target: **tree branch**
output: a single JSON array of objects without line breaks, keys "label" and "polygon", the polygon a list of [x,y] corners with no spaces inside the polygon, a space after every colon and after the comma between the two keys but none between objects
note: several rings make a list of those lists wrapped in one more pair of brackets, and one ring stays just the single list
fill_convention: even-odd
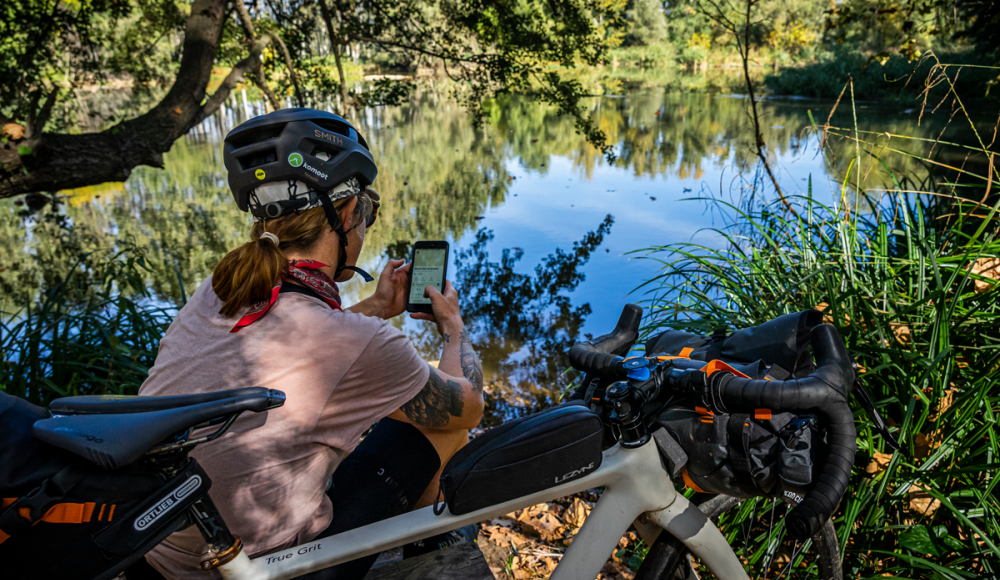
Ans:
[{"label": "tree branch", "polygon": [[760,127],[760,123],[753,83],[749,74],[751,17],[753,7],[760,0],[745,0],[745,11],[742,30],[733,22],[726,17],[722,8],[712,0],[700,0],[712,6],[717,14],[711,14],[702,7],[701,3],[697,4],[697,10],[707,17],[713,20],[734,36],[741,59],[745,84],[747,88],[750,105],[750,115],[754,131],[754,140],[753,149],[760,161],[774,187],[779,198],[787,210],[797,217],[798,214],[783,193],[767,160],[765,149],[765,144]]},{"label": "tree branch", "polygon": [[[226,9],[227,0],[193,0],[186,25],[180,65],[173,84],[161,101],[144,115],[125,121],[105,131],[75,135],[46,133],[39,130],[29,138],[0,147],[0,198],[29,192],[53,191],[127,179],[132,169],[138,165],[163,166],[162,154],[170,149],[175,140],[204,118],[201,103],[210,80]],[[18,154],[19,145],[29,146],[31,153],[23,156]],[[42,119],[36,113],[35,124]]]},{"label": "tree branch", "polygon": [[[247,46],[252,51],[254,46],[257,41],[253,23],[249,13],[245,5],[242,0],[236,0],[233,4],[240,22],[247,36]],[[283,108],[273,92],[268,85],[263,69],[258,58],[258,66],[253,69],[253,79],[255,83],[265,95],[271,105],[272,109],[277,110]]]},{"label": "tree branch", "polygon": [[215,93],[208,99],[196,119],[195,124],[199,123],[219,109],[239,82],[243,81],[246,73],[252,71],[255,67],[259,68],[260,62],[260,56],[271,40],[271,34],[253,44],[249,55],[234,66]]},{"label": "tree branch", "polygon": [[277,35],[268,31],[265,35],[273,40],[278,46],[282,52],[286,67],[293,85],[298,103],[299,107],[305,107],[305,102],[301,92],[293,62],[289,52],[283,40]]},{"label": "tree branch", "polygon": [[340,83],[340,89],[342,101],[342,105],[346,110],[349,106],[345,75],[342,66],[340,50],[340,43],[333,24],[331,14],[326,0],[319,0],[319,4],[322,18],[326,26],[330,40],[338,72]]}]

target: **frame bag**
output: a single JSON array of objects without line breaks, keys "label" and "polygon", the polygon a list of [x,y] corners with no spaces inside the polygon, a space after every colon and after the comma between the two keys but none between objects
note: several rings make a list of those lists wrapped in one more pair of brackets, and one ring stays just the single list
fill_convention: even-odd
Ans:
[{"label": "frame bag", "polygon": [[[484,433],[457,452],[445,466],[440,484],[445,503],[453,515],[465,514],[576,480],[597,469],[602,461],[603,426],[600,418],[580,402],[569,402],[503,424]],[[444,509],[435,505],[436,514]]]}]

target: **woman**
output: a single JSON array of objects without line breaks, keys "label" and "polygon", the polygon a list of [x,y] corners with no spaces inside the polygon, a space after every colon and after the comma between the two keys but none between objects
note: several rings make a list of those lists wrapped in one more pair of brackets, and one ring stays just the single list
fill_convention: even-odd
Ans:
[{"label": "woman", "polygon": [[[468,441],[468,430],[478,424],[483,410],[481,367],[465,332],[454,287],[448,283],[443,294],[427,287],[434,315],[412,315],[436,322],[445,342],[437,370],[423,361],[404,335],[384,321],[404,312],[409,264],[391,259],[380,275],[375,295],[348,308],[342,307],[337,285],[360,271],[356,266],[366,231],[376,220],[379,197],[368,187],[378,173],[365,141],[347,121],[333,114],[307,109],[286,109],[254,119],[234,129],[224,141],[229,184],[239,207],[255,216],[249,243],[227,254],[180,312],[161,341],[156,362],[140,391],[143,395],[177,395],[259,385],[286,392],[286,405],[269,412],[262,426],[259,417],[243,417],[224,438],[200,445],[192,454],[212,477],[211,499],[253,558],[431,504],[443,464]],[[168,579],[219,577],[217,573],[200,571],[199,563],[206,543],[193,526],[174,534],[147,555],[147,560]],[[318,574],[324,578],[362,578],[374,560],[374,555]],[[377,420],[379,425],[357,446],[362,434]]]}]

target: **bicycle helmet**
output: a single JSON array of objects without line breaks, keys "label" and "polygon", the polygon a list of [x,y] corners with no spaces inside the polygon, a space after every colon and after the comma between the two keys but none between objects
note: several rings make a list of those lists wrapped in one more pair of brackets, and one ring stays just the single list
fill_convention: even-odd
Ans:
[{"label": "bicycle helmet", "polygon": [[337,199],[356,195],[373,182],[377,174],[377,168],[365,140],[349,122],[336,114],[307,108],[290,108],[276,111],[247,121],[230,131],[224,142],[224,163],[228,172],[228,183],[240,210],[250,212],[257,220],[274,219],[295,211],[299,212],[322,205],[329,223],[340,239],[341,250],[335,278],[345,269],[357,270],[368,282],[372,278],[360,269],[345,266],[347,239],[340,219],[332,204]]}]

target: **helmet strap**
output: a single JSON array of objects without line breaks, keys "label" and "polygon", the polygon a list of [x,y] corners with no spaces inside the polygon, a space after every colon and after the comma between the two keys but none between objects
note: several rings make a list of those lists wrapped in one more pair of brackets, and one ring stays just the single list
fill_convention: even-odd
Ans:
[{"label": "helmet strap", "polygon": [[374,281],[373,277],[365,271],[359,268],[346,265],[346,258],[348,242],[346,233],[343,230],[343,224],[327,193],[324,192],[320,194],[320,201],[329,224],[338,237],[340,245],[338,260],[333,278],[335,281],[345,269],[359,273],[366,282]]}]

